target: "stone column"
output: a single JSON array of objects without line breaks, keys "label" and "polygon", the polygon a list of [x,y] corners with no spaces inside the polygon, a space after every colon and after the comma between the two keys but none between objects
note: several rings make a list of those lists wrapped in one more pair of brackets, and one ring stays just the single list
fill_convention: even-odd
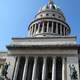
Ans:
[{"label": "stone column", "polygon": [[17,78],[19,67],[20,61],[20,57],[18,57],[17,60],[15,70],[13,80],[17,80]]},{"label": "stone column", "polygon": [[24,68],[22,80],[26,80],[27,74],[28,63],[28,59],[27,57],[25,63]]},{"label": "stone column", "polygon": [[36,22],[35,25],[34,34],[36,34]]},{"label": "stone column", "polygon": [[47,33],[49,30],[49,22],[47,22]]},{"label": "stone column", "polygon": [[66,36],[66,26],[65,29],[65,33],[64,33]]},{"label": "stone column", "polygon": [[38,32],[39,34],[40,27],[40,23],[38,23]]},{"label": "stone column", "polygon": [[58,23],[56,23],[56,32],[58,35]]},{"label": "stone column", "polygon": [[34,25],[32,25],[32,34],[33,36]]},{"label": "stone column", "polygon": [[33,28],[32,25],[30,30],[31,32],[31,37],[33,32],[32,33],[33,29]]},{"label": "stone column", "polygon": [[35,57],[34,60],[33,70],[32,75],[32,80],[36,80],[36,77],[37,73],[36,75],[37,65],[37,57]]},{"label": "stone column", "polygon": [[46,80],[46,59],[48,58],[44,57],[43,62],[42,74],[42,80]]},{"label": "stone column", "polygon": [[52,34],[53,32],[54,23],[52,21]]},{"label": "stone column", "polygon": [[63,56],[62,63],[62,80],[65,80],[66,79],[65,72],[65,68],[66,70],[65,65],[65,58]]},{"label": "stone column", "polygon": [[65,36],[65,26],[63,29],[63,30]]},{"label": "stone column", "polygon": [[30,37],[31,35],[32,32],[31,31],[31,26],[30,29]]},{"label": "stone column", "polygon": [[56,58],[53,58],[52,67],[52,80],[56,80]]}]

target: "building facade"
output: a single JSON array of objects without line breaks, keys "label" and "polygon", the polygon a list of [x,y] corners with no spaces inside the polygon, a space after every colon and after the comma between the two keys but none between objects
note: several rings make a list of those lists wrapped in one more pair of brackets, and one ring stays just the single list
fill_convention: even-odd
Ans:
[{"label": "building facade", "polygon": [[8,69],[8,73],[7,76],[12,80],[80,80],[80,71],[79,73],[80,67],[80,52],[79,47],[80,47],[76,42],[76,36],[71,36],[70,34],[71,30],[70,27],[66,21],[66,19],[63,13],[55,4],[52,0],[49,0],[48,3],[41,8],[40,9],[35,16],[35,17],[31,23],[30,24],[28,28],[28,37],[20,38],[12,38],[12,41],[10,45],[7,45],[7,48],[8,50],[6,62],[11,63]]}]

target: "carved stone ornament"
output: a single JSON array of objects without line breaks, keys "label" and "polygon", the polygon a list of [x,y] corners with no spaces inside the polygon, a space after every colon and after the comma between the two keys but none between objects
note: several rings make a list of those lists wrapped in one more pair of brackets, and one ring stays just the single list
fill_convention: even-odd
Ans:
[{"label": "carved stone ornament", "polygon": [[69,65],[70,71],[70,76],[71,80],[77,80],[78,78],[77,70],[75,68],[74,64],[70,65],[72,64]]}]

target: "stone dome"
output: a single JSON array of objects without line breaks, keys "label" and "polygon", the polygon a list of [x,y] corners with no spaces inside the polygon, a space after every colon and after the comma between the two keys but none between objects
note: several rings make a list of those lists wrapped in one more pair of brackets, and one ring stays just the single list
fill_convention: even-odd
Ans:
[{"label": "stone dome", "polygon": [[47,2],[49,3],[45,5],[39,9],[38,13],[40,13],[40,12],[49,10],[53,11],[57,10],[56,11],[63,13],[59,7],[51,1],[52,2]]},{"label": "stone dome", "polygon": [[65,36],[70,34],[70,28],[68,24],[66,22],[65,16],[64,15],[60,8],[57,7],[52,0],[49,0],[48,3],[41,8],[40,8],[38,12],[35,16],[33,20],[30,24],[28,30],[30,38],[31,37],[46,37],[61,36]]}]

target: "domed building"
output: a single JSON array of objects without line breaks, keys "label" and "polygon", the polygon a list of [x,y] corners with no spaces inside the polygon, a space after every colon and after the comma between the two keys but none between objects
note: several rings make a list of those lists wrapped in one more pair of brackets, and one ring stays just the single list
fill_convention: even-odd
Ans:
[{"label": "domed building", "polygon": [[48,4],[45,5],[41,8],[40,9],[37,13],[34,19],[30,24],[28,30],[30,38],[31,37],[48,37],[61,36],[65,36],[66,34],[66,36],[70,34],[70,28],[68,24],[66,22],[63,12],[62,13],[61,9],[58,8],[53,2],[54,1],[49,1]]},{"label": "domed building", "polygon": [[48,0],[48,3],[42,7],[41,7],[37,13],[34,18],[29,25],[28,30],[28,37],[18,38],[12,38],[12,40],[11,44],[7,45],[8,52],[6,62],[10,63],[10,65],[8,69],[8,73],[7,76],[12,80],[80,80],[80,45],[77,44],[76,40],[76,36],[71,36],[70,34],[71,30],[70,27],[66,21],[64,14],[60,8],[56,6],[56,5],[52,0]]}]

